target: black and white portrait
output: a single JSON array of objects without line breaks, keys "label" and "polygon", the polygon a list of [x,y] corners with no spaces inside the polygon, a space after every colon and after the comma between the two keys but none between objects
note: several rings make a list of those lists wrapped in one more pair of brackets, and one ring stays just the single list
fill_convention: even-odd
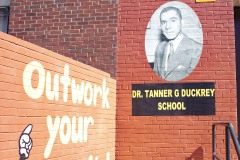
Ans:
[{"label": "black and white portrait", "polygon": [[145,48],[146,54],[148,61],[152,68],[154,72],[162,78],[168,81],[177,81],[182,79],[188,76],[194,69],[198,63],[202,52],[203,37],[202,28],[198,17],[194,11],[186,4],[181,2],[174,1],[166,3],[158,8],[152,16],[149,22],[146,30],[145,41]]}]

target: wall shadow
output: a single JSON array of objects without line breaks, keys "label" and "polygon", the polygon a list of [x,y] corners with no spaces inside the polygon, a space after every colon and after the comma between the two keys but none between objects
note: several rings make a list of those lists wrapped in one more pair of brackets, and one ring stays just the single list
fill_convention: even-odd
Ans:
[{"label": "wall shadow", "polygon": [[185,160],[203,160],[203,149],[201,146],[197,148],[190,156],[185,158]]}]

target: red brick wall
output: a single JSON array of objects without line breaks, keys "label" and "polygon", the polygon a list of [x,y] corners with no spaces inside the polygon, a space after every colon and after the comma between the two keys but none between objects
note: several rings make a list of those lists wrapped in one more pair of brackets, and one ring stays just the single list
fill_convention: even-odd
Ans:
[{"label": "red brick wall", "polygon": [[[213,3],[196,3],[195,0],[184,0],[182,1],[191,7],[197,14],[202,25],[203,35],[203,49],[201,57],[197,66],[193,72],[186,78],[174,83],[197,82],[214,82],[216,91],[215,97],[216,115],[208,116],[132,116],[132,109],[131,90],[132,84],[147,84],[156,83],[163,84],[169,82],[162,79],[154,73],[148,64],[144,46],[145,33],[148,22],[155,10],[165,3],[170,1],[149,1],[119,0],[119,7],[118,50],[117,61],[117,130],[116,159],[121,160],[163,160],[168,159],[177,160],[181,160],[194,158],[211,159],[212,145],[211,131],[212,123],[222,121],[232,122],[236,129],[236,84],[234,36],[233,7],[233,0],[218,0]],[[219,140],[218,145],[220,156],[224,159],[224,142]],[[220,138],[224,139],[222,127],[218,133]],[[237,159],[234,153],[231,159]]]},{"label": "red brick wall", "polygon": [[22,1],[15,0],[11,0],[11,9],[9,30],[9,34],[38,45],[63,55],[105,71],[111,74],[112,77],[115,77],[115,71],[117,40],[117,15],[118,11],[117,7],[118,5],[116,0],[100,0],[102,1],[94,0],[48,0],[34,1],[20,0]]},{"label": "red brick wall", "polygon": [[[30,141],[24,134],[25,138],[21,136],[25,128],[32,123],[32,130],[30,134],[33,144],[28,158],[33,160],[46,159],[73,159],[77,160],[82,159],[92,160],[98,157],[98,159],[115,159],[115,141],[116,95],[116,81],[110,78],[110,74],[45,49],[3,33],[0,33],[0,98],[0,145],[0,159],[14,160],[19,159],[19,151],[23,146],[19,147],[19,140]],[[79,85],[78,93],[76,85]]]}]

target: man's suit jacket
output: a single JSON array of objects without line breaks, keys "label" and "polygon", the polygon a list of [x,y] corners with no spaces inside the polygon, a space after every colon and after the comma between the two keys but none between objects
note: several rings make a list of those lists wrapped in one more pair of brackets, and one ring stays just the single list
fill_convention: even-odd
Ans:
[{"label": "man's suit jacket", "polygon": [[190,38],[185,35],[183,35],[183,39],[182,39],[173,55],[172,54],[171,59],[168,63],[168,68],[166,72],[165,69],[166,55],[167,57],[166,48],[168,46],[168,42],[166,41],[160,42],[157,47],[155,53],[154,69],[153,67],[154,72],[160,76],[164,79],[170,81],[175,81],[180,80],[184,78],[190,74],[196,66],[199,60],[201,54],[202,48],[202,44],[199,43]]}]

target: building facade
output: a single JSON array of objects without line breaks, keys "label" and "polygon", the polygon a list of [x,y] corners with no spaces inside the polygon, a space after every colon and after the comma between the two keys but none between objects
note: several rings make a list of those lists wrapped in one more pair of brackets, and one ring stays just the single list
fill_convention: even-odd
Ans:
[{"label": "building facade", "polygon": [[[239,2],[230,0],[213,0],[209,2],[198,2],[194,0],[171,1],[165,0],[158,1],[152,0],[100,0],[44,0],[40,1],[34,0],[30,1],[24,0],[11,0],[10,6],[9,27],[8,33],[16,37],[71,58],[109,73],[117,81],[116,112],[116,144],[115,159],[120,160],[169,160],[204,159],[208,160],[212,158],[212,124],[220,122],[231,122],[237,131],[237,97],[235,47],[234,14],[234,3],[237,7]],[[159,16],[163,9],[169,6],[179,8],[182,14],[181,25],[184,34],[201,44],[201,51],[193,70],[183,78],[172,80],[165,79],[154,71],[156,48],[168,36],[164,37]],[[220,157],[225,157],[224,127],[219,127],[217,132],[219,136],[217,150]],[[238,159],[232,144],[231,159]],[[183,59],[185,64],[190,55],[186,55]],[[181,90],[181,95],[174,94],[176,90]],[[168,92],[160,95],[159,91]],[[184,96],[185,91],[189,91],[189,94]]]}]

